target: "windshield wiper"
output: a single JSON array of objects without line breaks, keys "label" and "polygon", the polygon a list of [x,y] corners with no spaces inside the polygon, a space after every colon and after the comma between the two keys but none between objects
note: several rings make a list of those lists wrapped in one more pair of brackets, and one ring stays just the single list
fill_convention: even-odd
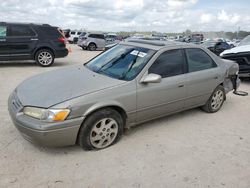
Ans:
[{"label": "windshield wiper", "polygon": [[99,74],[101,72],[106,65],[110,64],[112,64],[103,70],[106,70],[112,67],[118,63],[120,59],[124,58],[129,53],[133,50],[135,49],[133,49],[131,50],[126,53],[121,54],[118,58],[114,58],[110,61],[107,63],[106,63],[100,67],[97,71]]},{"label": "windshield wiper", "polygon": [[122,73],[122,75],[118,78],[120,79],[124,79],[127,74],[132,68],[136,62],[140,52],[139,50],[137,54],[136,55],[136,56],[133,61],[130,65],[128,69]]}]

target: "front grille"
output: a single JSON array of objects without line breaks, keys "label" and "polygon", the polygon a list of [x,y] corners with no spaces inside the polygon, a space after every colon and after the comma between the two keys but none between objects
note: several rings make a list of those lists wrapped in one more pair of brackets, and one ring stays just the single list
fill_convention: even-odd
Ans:
[{"label": "front grille", "polygon": [[226,56],[225,59],[227,59],[235,61],[239,66],[239,72],[241,73],[246,71],[249,72],[250,70],[250,56]]},{"label": "front grille", "polygon": [[16,111],[20,111],[23,107],[21,102],[18,98],[16,94],[14,94],[11,102],[12,104],[13,109]]}]

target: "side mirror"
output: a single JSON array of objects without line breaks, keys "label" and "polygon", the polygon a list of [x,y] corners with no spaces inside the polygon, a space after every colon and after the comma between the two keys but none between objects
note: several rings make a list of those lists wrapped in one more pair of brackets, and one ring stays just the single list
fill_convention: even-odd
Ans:
[{"label": "side mirror", "polygon": [[141,82],[142,83],[160,83],[161,82],[161,78],[162,78],[160,75],[151,73],[152,74],[149,74],[142,79]]}]

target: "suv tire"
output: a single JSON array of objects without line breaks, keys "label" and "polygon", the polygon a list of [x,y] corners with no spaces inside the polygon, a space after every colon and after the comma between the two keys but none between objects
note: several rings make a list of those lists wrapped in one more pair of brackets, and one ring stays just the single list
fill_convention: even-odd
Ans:
[{"label": "suv tire", "polygon": [[95,51],[97,47],[96,48],[96,44],[92,43],[91,42],[88,46],[88,49],[91,51]]},{"label": "suv tire", "polygon": [[46,49],[42,49],[38,51],[37,52],[35,56],[35,59],[36,63],[43,67],[47,67],[51,66],[54,62],[54,55],[51,50]]},{"label": "suv tire", "polygon": [[111,108],[106,108],[97,111],[90,115],[84,122],[80,129],[78,136],[78,143],[83,149],[88,150],[96,150],[103,149],[112,145],[118,141],[121,137],[123,133],[124,122],[122,117],[120,113],[119,113],[115,110]]}]

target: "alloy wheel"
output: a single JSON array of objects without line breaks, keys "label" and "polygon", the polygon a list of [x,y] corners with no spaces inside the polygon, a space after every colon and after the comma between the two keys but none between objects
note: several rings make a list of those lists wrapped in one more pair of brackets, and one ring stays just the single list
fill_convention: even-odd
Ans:
[{"label": "alloy wheel", "polygon": [[219,109],[222,104],[224,100],[224,95],[223,91],[219,90],[215,92],[212,97],[211,106],[213,110],[215,110]]},{"label": "alloy wheel", "polygon": [[51,64],[53,62],[53,58],[51,53],[44,51],[46,52],[43,52],[39,53],[38,58],[38,60],[41,65],[46,65],[44,66]]},{"label": "alloy wheel", "polygon": [[110,118],[104,118],[97,122],[93,127],[90,133],[90,141],[91,143],[94,147],[99,149],[104,148],[112,144],[116,137],[118,133],[118,125],[116,121],[114,119]]}]

